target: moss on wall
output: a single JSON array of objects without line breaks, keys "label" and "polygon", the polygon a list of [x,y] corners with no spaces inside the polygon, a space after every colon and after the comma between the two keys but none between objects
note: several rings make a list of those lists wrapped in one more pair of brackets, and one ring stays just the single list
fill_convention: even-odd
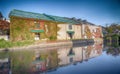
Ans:
[{"label": "moss on wall", "polygon": [[91,39],[92,38],[92,34],[89,27],[87,26],[85,26],[85,33],[87,37],[87,38]]},{"label": "moss on wall", "polygon": [[56,22],[44,22],[44,33],[42,33],[40,34],[41,38],[42,39],[46,38],[50,40],[56,40],[57,38],[57,32],[59,29],[59,27],[58,27]]},{"label": "moss on wall", "polygon": [[[35,22],[35,20],[41,22],[43,22],[43,21],[34,19],[28,19],[22,18],[11,16],[10,19],[11,23],[10,24],[10,39],[13,41],[30,40],[33,40],[35,36],[35,34],[29,31],[35,28],[34,20]],[[57,27],[57,23],[55,22],[48,21],[44,21],[44,22],[44,25],[42,26],[44,31],[43,33],[40,33],[40,39],[45,39],[46,38],[50,40],[56,40],[57,38],[57,31],[60,29]]]},{"label": "moss on wall", "polygon": [[34,37],[32,33],[30,31],[31,28],[33,28],[33,21],[25,20],[20,18],[14,17],[10,17],[10,22],[11,20],[10,27],[10,39],[13,41],[26,40],[30,40],[35,38],[32,37]]}]

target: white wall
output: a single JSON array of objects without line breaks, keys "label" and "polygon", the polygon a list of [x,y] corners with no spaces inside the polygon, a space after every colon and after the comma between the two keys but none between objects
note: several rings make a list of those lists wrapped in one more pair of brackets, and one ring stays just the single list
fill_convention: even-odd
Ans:
[{"label": "white wall", "polygon": [[[67,31],[70,31],[68,26],[70,25],[68,24],[60,24],[56,25],[61,29],[57,32],[57,39],[60,40],[66,40],[70,39],[69,35],[68,35]],[[76,32],[73,34],[73,39],[81,39],[81,25],[72,25],[72,27],[71,31],[72,31]]]},{"label": "white wall", "polygon": [[75,33],[74,34],[73,39],[81,39],[81,25],[73,25],[73,29]]},{"label": "white wall", "polygon": [[60,40],[65,40],[70,39],[70,38],[67,33],[67,30],[68,24],[60,24],[56,25],[61,29],[57,32],[57,39]]}]

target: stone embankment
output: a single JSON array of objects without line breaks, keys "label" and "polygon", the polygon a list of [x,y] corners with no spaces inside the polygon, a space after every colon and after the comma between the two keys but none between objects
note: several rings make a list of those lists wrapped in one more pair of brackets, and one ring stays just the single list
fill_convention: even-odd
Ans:
[{"label": "stone embankment", "polygon": [[71,45],[76,46],[84,46],[94,44],[94,40],[92,39],[85,39],[81,40],[72,40],[72,41],[73,44]]},{"label": "stone embankment", "polygon": [[0,49],[1,50],[21,50],[28,49],[26,50],[30,49],[34,49],[47,48],[56,48],[54,47],[58,48],[57,47],[69,46],[73,47],[71,46],[83,46],[88,45],[92,43],[93,45],[94,41],[95,40],[89,39],[83,39],[81,40],[73,40],[58,42],[45,42],[32,45],[20,47],[6,48]]}]

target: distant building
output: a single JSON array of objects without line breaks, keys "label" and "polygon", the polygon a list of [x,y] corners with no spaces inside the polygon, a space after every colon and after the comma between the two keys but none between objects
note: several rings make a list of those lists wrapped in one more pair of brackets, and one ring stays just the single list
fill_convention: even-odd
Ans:
[{"label": "distant building", "polygon": [[99,41],[97,42],[102,41],[103,35],[102,31],[102,27],[100,26],[94,25],[96,24],[91,23],[86,20],[77,19],[74,17],[72,18],[67,18],[74,21],[78,23],[81,27],[81,29],[79,30],[82,30],[78,32],[81,32],[81,38],[84,39],[94,39],[95,42]]},{"label": "distant building", "polygon": [[3,39],[8,40],[9,36],[10,24],[9,22],[3,19],[0,19],[0,39]]},{"label": "distant building", "polygon": [[102,32],[102,28],[103,27],[94,25],[87,23],[86,24],[82,24],[82,38],[85,39],[94,39],[94,41],[99,41],[100,40],[101,41],[103,36]]},{"label": "distant building", "polygon": [[0,30],[6,30],[10,29],[10,23],[8,21],[4,20],[0,20]]}]

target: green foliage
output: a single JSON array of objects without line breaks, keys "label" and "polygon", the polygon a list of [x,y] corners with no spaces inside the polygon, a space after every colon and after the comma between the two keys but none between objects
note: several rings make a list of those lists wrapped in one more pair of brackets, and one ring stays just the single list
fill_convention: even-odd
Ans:
[{"label": "green foliage", "polygon": [[113,37],[111,38],[118,38],[120,36],[116,34],[115,34],[111,36]]},{"label": "green foliage", "polygon": [[120,30],[120,25],[115,23],[111,23],[113,24],[110,24],[110,26],[108,26],[105,28],[108,33],[112,33],[117,30]]},{"label": "green foliage", "polygon": [[35,42],[33,40],[29,41],[18,41],[14,42],[3,40],[5,39],[0,39],[0,48],[6,48],[13,47],[24,46],[29,45],[33,43]]},{"label": "green foliage", "polygon": [[[41,37],[43,40],[44,38],[48,38],[49,40],[56,40],[57,39],[57,32],[59,30],[59,27],[57,26],[57,23],[54,22],[45,22],[44,24],[46,24],[44,25],[45,28],[44,30],[46,31],[44,33],[41,33]],[[46,28],[45,25],[47,26],[47,29]],[[48,30],[48,31],[47,30]]]},{"label": "green foliage", "polygon": [[40,36],[41,39],[47,38],[46,34],[45,33],[41,33]]},{"label": "green foliage", "polygon": [[88,26],[85,26],[85,32],[86,36],[90,39],[92,38],[92,32],[91,34],[90,30]]},{"label": "green foliage", "polygon": [[21,18],[11,17],[10,16],[11,25],[10,23],[11,27],[10,25],[11,30],[10,28],[10,33],[11,37],[10,35],[12,41],[16,41],[25,40],[29,40],[34,39],[32,35],[31,34],[30,29],[34,27],[31,25],[33,21],[26,20]]},{"label": "green foliage", "polygon": [[12,47],[12,43],[4,40],[5,39],[0,39],[0,48],[3,48]]},{"label": "green foliage", "polygon": [[[34,38],[34,34],[30,32],[30,30],[35,28],[34,20],[32,21],[33,20],[29,20],[21,18],[14,17],[10,17],[11,24],[10,37],[11,40],[14,41],[29,40],[33,40]],[[56,22],[46,21],[44,23],[44,32],[42,33],[40,33],[40,39],[44,39],[47,38],[51,40],[52,38],[52,40],[56,40],[57,38],[57,32],[59,29],[59,27],[57,27],[57,23]],[[46,24],[47,27],[45,27]]]},{"label": "green foliage", "polygon": [[50,36],[49,39],[51,40],[55,40],[58,39],[54,36]]}]

